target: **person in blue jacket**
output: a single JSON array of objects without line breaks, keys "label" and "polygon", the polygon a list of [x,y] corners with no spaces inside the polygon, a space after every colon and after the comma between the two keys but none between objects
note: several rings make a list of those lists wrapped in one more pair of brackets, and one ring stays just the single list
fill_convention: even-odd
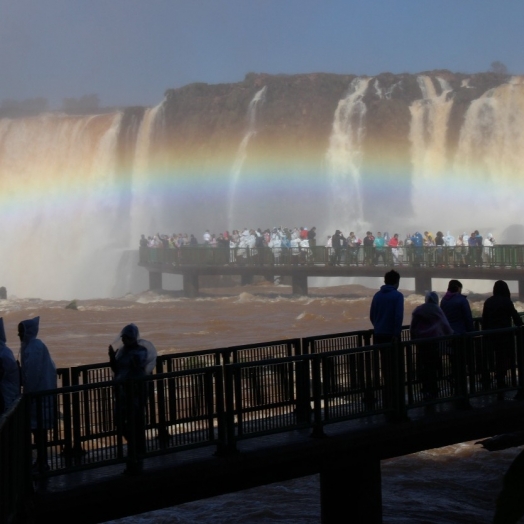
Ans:
[{"label": "person in blue jacket", "polygon": [[384,284],[374,296],[372,300],[370,311],[370,320],[374,328],[374,343],[378,344],[390,342],[395,338],[399,338],[401,334],[404,312],[404,296],[398,290],[400,279],[399,272],[392,270],[385,274],[384,280]]},{"label": "person in blue jacket", "polygon": [[462,288],[462,283],[454,279],[449,281],[447,291],[441,301],[440,306],[447,318],[454,334],[462,334],[468,332],[474,331],[473,319],[470,305],[467,297],[461,294]]},{"label": "person in blue jacket", "polygon": [[[394,270],[391,270],[384,275],[384,284],[374,296],[372,300],[370,311],[370,320],[374,327],[373,344],[382,344],[391,343],[400,338],[402,329],[404,310],[404,297],[398,290],[400,279],[399,273]],[[395,380],[393,372],[395,366],[393,360],[393,354],[389,348],[380,349],[381,381],[384,387],[383,406],[387,408],[392,406],[392,399],[387,394]]]}]

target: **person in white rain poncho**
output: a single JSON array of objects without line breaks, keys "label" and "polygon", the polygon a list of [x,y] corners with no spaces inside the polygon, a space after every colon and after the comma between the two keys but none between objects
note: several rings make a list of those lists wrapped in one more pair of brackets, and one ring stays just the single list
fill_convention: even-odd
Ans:
[{"label": "person in white rain poncho", "polygon": [[483,254],[484,262],[488,264],[491,264],[493,257],[493,248],[495,244],[495,241],[493,237],[492,233],[488,233],[487,237],[483,239],[484,252]]},{"label": "person in white rain poncho", "polygon": [[[114,349],[114,355],[115,369],[112,370],[115,372],[115,379],[122,378],[127,378],[123,373],[118,371],[121,367],[126,367],[122,359],[129,359],[129,352],[125,347],[122,337],[128,335],[136,340],[137,344],[145,349],[145,359],[143,365],[144,374],[148,375],[151,374],[155,367],[157,356],[157,351],[153,343],[140,337],[139,328],[134,324],[129,324],[123,328],[110,347]],[[140,356],[140,360],[142,360],[142,356]],[[143,367],[141,363],[139,367]]]},{"label": "person in white rain poncho", "polygon": [[0,415],[10,407],[20,394],[20,372],[19,367],[10,348],[6,344],[6,338],[3,320],[0,316]]},{"label": "person in white rain poncho", "polygon": [[[150,342],[140,338],[138,327],[134,324],[128,324],[122,329],[120,336],[122,345],[116,351],[111,344],[109,350],[110,366],[114,373],[115,387],[115,424],[119,433],[129,442],[133,442],[140,454],[145,448],[145,436],[144,419],[146,396],[146,384],[139,380],[152,372],[156,361],[156,350]],[[141,470],[141,464],[128,465],[127,473],[135,473]]]}]

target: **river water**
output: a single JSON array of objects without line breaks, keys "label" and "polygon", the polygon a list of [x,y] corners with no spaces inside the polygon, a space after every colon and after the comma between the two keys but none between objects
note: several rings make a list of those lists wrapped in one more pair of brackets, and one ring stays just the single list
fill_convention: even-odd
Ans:
[{"label": "river water", "polygon": [[[311,288],[309,297],[292,298],[290,287],[262,282],[253,286],[206,289],[201,299],[186,299],[178,291],[160,295],[148,292],[116,299],[84,300],[77,302],[78,309],[66,309],[67,302],[12,297],[0,301],[0,315],[4,318],[8,345],[18,354],[17,324],[21,320],[39,315],[41,319],[39,336],[48,346],[57,366],[63,367],[107,361],[107,347],[126,323],[133,322],[138,325],[142,337],[152,341],[160,354],[214,348],[258,342],[349,331],[369,328],[368,311],[374,289],[356,285],[325,288]],[[472,441],[382,462],[383,510],[385,523],[487,523],[492,521],[495,502],[504,473],[522,448],[488,452]],[[315,523],[320,521],[319,481],[317,475],[240,492],[115,521],[124,524],[165,524],[203,522],[222,523]],[[405,323],[409,323],[411,312],[424,298],[404,289],[405,299]],[[475,315],[479,315],[485,295],[471,293],[469,297]],[[522,310],[522,304],[516,302],[517,309]]]}]

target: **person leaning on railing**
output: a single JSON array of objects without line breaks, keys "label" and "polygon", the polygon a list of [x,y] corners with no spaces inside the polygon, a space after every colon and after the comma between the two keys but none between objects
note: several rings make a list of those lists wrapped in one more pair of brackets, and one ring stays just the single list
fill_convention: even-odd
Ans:
[{"label": "person leaning on railing", "polygon": [[[400,275],[396,270],[391,270],[384,275],[384,284],[377,293],[373,297],[370,309],[370,320],[374,327],[373,344],[381,344],[392,343],[396,340],[400,340],[404,313],[404,296],[398,290],[400,279]],[[393,356],[389,348],[380,350],[380,361],[382,377],[385,387],[385,392],[390,389],[390,384],[393,384],[394,367]],[[385,400],[385,407],[391,407],[386,404],[390,401],[386,393]]]},{"label": "person leaning on railing", "polygon": [[[126,383],[128,380],[145,378],[146,374],[146,369],[148,362],[148,352],[146,347],[140,344],[138,340],[139,334],[138,327],[134,324],[129,324],[123,328],[120,335],[123,345],[118,351],[114,350],[113,346],[109,345],[108,352],[111,368],[114,374],[114,379],[117,384],[116,388],[115,403],[116,424],[119,431],[128,441],[133,440],[139,451],[143,450],[145,444],[144,427],[144,389],[139,380],[136,384]],[[132,409],[132,421],[127,417]],[[128,394],[133,391],[132,398],[128,398]],[[136,386],[135,390],[131,390],[131,386]]]},{"label": "person leaning on railing", "polygon": [[[410,329],[410,335],[412,340],[428,338],[431,339],[453,334],[453,330],[450,325],[444,313],[438,304],[440,300],[436,292],[427,292],[425,298],[425,303],[419,306],[413,311]],[[441,366],[440,359],[440,349],[439,342],[432,341],[417,344],[417,374],[422,383],[422,393],[425,400],[431,400],[437,398],[439,390],[438,387],[438,373]]]},{"label": "person leaning on railing", "polygon": [[[509,288],[506,282],[502,280],[495,281],[493,289],[493,295],[487,299],[484,303],[482,315],[482,329],[487,330],[509,328],[513,325],[518,326],[523,326],[523,321],[516,309],[511,299]],[[494,344],[496,344],[495,353],[495,371],[497,386],[498,389],[504,388],[506,384],[507,371],[515,365],[515,359],[514,336],[512,333],[502,334],[496,334],[496,339],[490,337]],[[504,392],[499,392],[498,396],[499,400],[504,400]]]}]

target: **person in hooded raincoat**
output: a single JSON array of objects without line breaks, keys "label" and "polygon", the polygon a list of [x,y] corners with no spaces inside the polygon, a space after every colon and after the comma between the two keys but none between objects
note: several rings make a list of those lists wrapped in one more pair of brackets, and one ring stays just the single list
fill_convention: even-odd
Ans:
[{"label": "person in hooded raincoat", "polygon": [[135,324],[128,324],[122,330],[120,336],[123,346],[116,351],[111,344],[108,350],[111,366],[116,384],[115,391],[115,415],[117,428],[128,442],[133,441],[139,453],[145,448],[144,416],[145,400],[145,391],[144,384],[139,380],[134,383],[128,383],[129,380],[140,379],[146,376],[148,364],[148,351],[146,347],[139,343],[139,330]]},{"label": "person in hooded raincoat", "polygon": [[[35,318],[22,321],[18,326],[18,333],[21,343],[21,349],[20,353],[22,385],[24,394],[57,389],[57,378],[56,367],[47,347],[38,337],[40,316]],[[47,462],[47,431],[53,427],[56,419],[56,398],[54,394],[45,396],[37,396],[31,403],[31,427],[37,446],[38,453],[36,462],[32,466],[40,471],[49,469]]]},{"label": "person in hooded raincoat", "polygon": [[[513,326],[523,326],[523,321],[516,309],[511,299],[509,288],[506,282],[502,280],[495,281],[493,289],[493,295],[486,300],[483,307],[482,318],[482,329],[485,330],[509,328]],[[497,388],[505,388],[507,372],[515,363],[515,337],[513,333],[501,334],[499,333],[492,336],[486,335],[485,339],[495,346],[494,356],[495,358],[495,371],[497,384]],[[504,398],[504,394],[500,391],[499,396],[500,401]]]},{"label": "person in hooded raincoat", "polygon": [[[434,292],[428,292],[425,297],[425,303],[419,306],[413,311],[410,329],[412,340],[427,338],[434,338],[453,334],[453,330],[450,325],[444,313],[438,304],[439,300],[438,295]],[[422,385],[422,393],[425,400],[430,400],[438,397],[438,375],[441,367],[439,346],[438,342],[430,341],[432,342],[425,342],[417,343],[417,373]]]},{"label": "person in hooded raincoat", "polygon": [[[41,340],[37,338],[39,327],[40,316],[35,318],[22,321],[18,326],[18,333],[21,343],[21,352],[20,350],[22,386],[24,394],[54,389],[57,389],[57,379],[56,366],[50,355],[48,348]],[[45,399],[49,405],[44,409],[43,420],[45,429],[51,428],[54,420],[54,403],[50,404],[51,398]],[[37,420],[36,405],[32,405],[31,425],[32,429],[37,429]]]},{"label": "person in hooded raincoat", "polygon": [[6,344],[6,338],[3,319],[0,316],[0,405],[0,415],[7,410],[20,395],[20,370],[18,365],[11,350]]}]

